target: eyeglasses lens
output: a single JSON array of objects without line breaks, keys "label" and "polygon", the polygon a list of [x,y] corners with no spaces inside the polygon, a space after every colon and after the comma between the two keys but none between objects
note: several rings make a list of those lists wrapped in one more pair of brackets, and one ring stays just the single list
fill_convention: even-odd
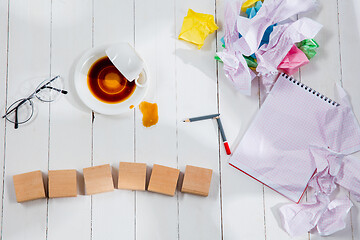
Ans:
[{"label": "eyeglasses lens", "polygon": [[62,87],[61,81],[56,79],[56,80],[50,82],[49,80],[44,81],[41,83],[39,85],[36,90],[36,94],[35,96],[40,100],[44,102],[51,102],[55,100],[61,95]]},{"label": "eyeglasses lens", "polygon": [[32,101],[27,99],[20,99],[12,104],[7,110],[6,113],[6,119],[11,122],[14,123],[16,122],[16,117],[18,124],[26,123],[25,122],[29,121],[33,114],[34,109]]}]

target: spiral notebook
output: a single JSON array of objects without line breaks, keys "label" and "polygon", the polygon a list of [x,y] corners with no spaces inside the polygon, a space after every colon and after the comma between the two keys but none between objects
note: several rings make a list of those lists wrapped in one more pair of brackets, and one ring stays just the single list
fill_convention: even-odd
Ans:
[{"label": "spiral notebook", "polygon": [[293,201],[298,203],[307,187],[309,181],[315,172],[316,168],[309,149],[311,146],[324,147],[337,152],[343,152],[350,148],[360,148],[360,139],[355,137],[354,129],[359,128],[356,120],[348,106],[344,106],[334,101],[287,75],[282,73],[277,80],[261,108],[230,159],[230,165],[240,170]]}]

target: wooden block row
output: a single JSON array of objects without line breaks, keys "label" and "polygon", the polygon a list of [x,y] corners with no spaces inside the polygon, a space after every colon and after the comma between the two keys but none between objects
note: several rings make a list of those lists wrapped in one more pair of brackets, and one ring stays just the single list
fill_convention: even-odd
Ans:
[{"label": "wooden block row", "polygon": [[[13,176],[15,190],[17,202],[23,202],[46,197],[43,177],[41,171],[35,171]],[[76,170],[50,170],[48,174],[48,186],[50,198],[67,197],[77,197],[77,175]],[[107,164],[83,169],[85,185],[86,195],[90,195],[105,192],[113,191],[114,187],[110,164]],[[153,192],[174,196],[179,176],[180,170],[156,164],[154,164],[150,178],[149,185],[147,190]],[[122,162],[119,164],[118,189],[138,190],[145,191],[146,187],[146,163],[136,163]],[[196,195],[207,196],[209,191],[212,173],[211,169],[203,168],[187,165],[185,170],[184,179],[181,191],[185,193],[198,194]]]}]

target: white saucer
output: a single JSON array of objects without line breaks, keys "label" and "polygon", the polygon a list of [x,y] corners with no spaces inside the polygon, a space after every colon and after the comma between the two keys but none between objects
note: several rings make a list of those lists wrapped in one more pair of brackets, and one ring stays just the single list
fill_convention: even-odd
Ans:
[{"label": "white saucer", "polygon": [[76,91],[79,97],[84,104],[95,112],[107,115],[118,115],[132,110],[132,108],[137,107],[145,97],[149,88],[149,79],[146,64],[140,76],[146,78],[147,84],[143,87],[139,87],[137,86],[133,94],[129,98],[122,102],[114,104],[111,104],[102,102],[93,96],[88,87],[87,79],[87,75],[90,68],[94,62],[103,57],[106,56],[105,50],[112,45],[103,45],[87,50],[83,55],[78,62],[75,69],[74,79],[74,83]]}]

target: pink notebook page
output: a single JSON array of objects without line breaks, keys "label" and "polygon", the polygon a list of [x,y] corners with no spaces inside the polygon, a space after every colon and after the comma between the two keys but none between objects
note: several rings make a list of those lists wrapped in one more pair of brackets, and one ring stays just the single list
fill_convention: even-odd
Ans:
[{"label": "pink notebook page", "polygon": [[359,139],[351,139],[351,129],[344,127],[348,110],[339,104],[285,74],[281,74],[243,138],[230,159],[230,165],[240,170],[293,201],[298,203],[306,189],[308,183],[316,169],[315,165],[309,150],[311,146],[323,147],[331,149],[337,152],[343,152],[350,148],[360,146]]}]

